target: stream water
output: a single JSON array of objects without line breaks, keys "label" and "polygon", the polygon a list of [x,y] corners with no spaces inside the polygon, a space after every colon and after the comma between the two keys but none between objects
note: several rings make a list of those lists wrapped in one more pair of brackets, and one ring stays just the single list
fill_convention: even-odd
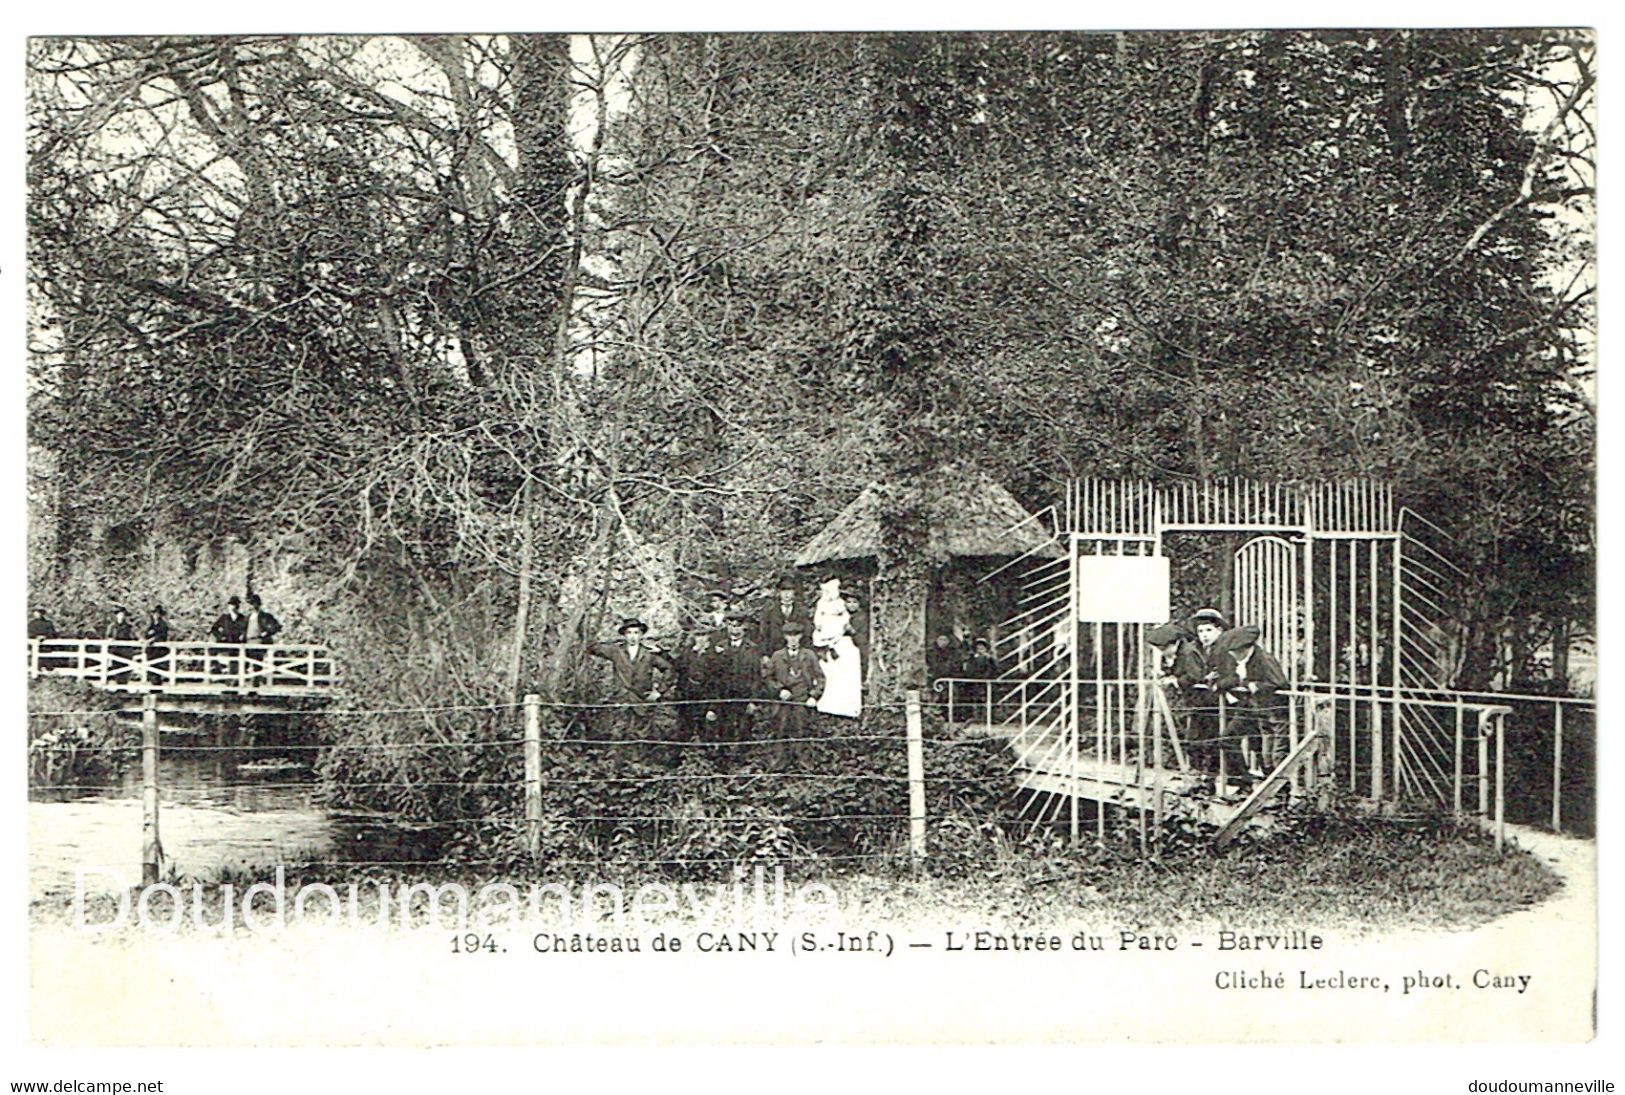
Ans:
[{"label": "stream water", "polygon": [[[165,735],[159,768],[161,795],[160,830],[166,873],[209,882],[224,868],[245,868],[324,859],[351,861],[401,858],[401,844],[413,836],[376,821],[331,815],[322,804],[318,786],[309,765],[309,751],[282,747],[220,751],[198,748],[202,739]],[[140,767],[136,764],[102,784],[48,789],[31,788],[27,814],[30,898],[72,891],[77,877],[84,876],[86,892],[108,892],[139,883],[141,874],[142,818]]]}]

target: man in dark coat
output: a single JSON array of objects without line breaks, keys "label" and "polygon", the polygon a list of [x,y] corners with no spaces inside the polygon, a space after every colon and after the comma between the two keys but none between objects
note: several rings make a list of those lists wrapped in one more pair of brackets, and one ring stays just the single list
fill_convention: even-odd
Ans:
[{"label": "man in dark coat", "polygon": [[784,647],[768,657],[764,675],[769,700],[774,702],[773,732],[776,744],[768,748],[764,766],[778,770],[795,769],[808,754],[805,742],[792,740],[806,737],[811,722],[810,714],[824,688],[824,676],[817,655],[802,646],[802,629],[792,622],[783,628]]},{"label": "man in dark coat", "polygon": [[[43,608],[37,606],[28,624],[28,639],[46,641],[56,639],[58,635],[56,627]],[[64,655],[51,653],[41,651],[38,658],[38,668],[45,671],[62,668],[69,664]]]},{"label": "man in dark coat", "polygon": [[227,598],[224,612],[218,616],[211,627],[211,637],[214,642],[223,644],[232,643],[241,643],[245,640],[247,623],[246,618],[240,611],[241,601],[237,596]]},{"label": "man in dark coat", "polygon": [[805,635],[811,633],[811,611],[798,597],[796,580],[793,575],[786,575],[780,579],[774,599],[765,606],[759,618],[758,642],[762,656],[766,657],[785,646],[784,638],[786,626],[795,625]]},{"label": "man in dark coat", "polygon": [[1157,651],[1153,671],[1168,700],[1177,728],[1183,733],[1190,723],[1189,711],[1197,699],[1186,691],[1203,680],[1207,672],[1205,659],[1195,633],[1181,623],[1172,621],[1146,630],[1146,641]]},{"label": "man in dark coat", "polygon": [[962,649],[950,634],[942,633],[937,635],[926,653],[927,683],[935,702],[942,706],[944,716],[951,722],[955,721],[959,712],[948,708],[950,686],[955,692],[954,708],[959,708],[957,692],[963,685],[943,683],[939,690],[936,686],[937,682],[965,676]]},{"label": "man in dark coat", "polygon": [[842,587],[841,596],[849,615],[848,629],[861,657],[860,665],[865,682],[869,679],[870,619],[868,612],[862,608],[859,596],[854,590]]},{"label": "man in dark coat", "polygon": [[1221,673],[1215,644],[1227,627],[1222,613],[1212,608],[1203,608],[1191,616],[1189,630],[1195,637],[1183,657],[1176,657],[1173,674],[1179,687],[1178,693],[1190,725],[1192,757],[1200,768],[1213,773],[1219,770],[1221,753],[1220,728],[1220,695],[1215,685]]},{"label": "man in dark coat", "polygon": [[[732,744],[749,740],[754,719],[763,690],[762,656],[759,647],[746,636],[747,618],[742,613],[734,612],[727,617],[725,634],[712,650],[716,703],[709,706],[704,717],[709,725],[716,726],[716,740]],[[717,749],[719,763],[727,759],[728,748],[724,746]]]},{"label": "man in dark coat", "polygon": [[719,589],[709,591],[706,595],[706,610],[697,626],[705,629],[713,640],[719,641],[724,637],[727,618],[731,610],[730,605],[731,598],[729,592]]},{"label": "man in dark coat", "polygon": [[[212,624],[210,634],[214,644],[235,645],[243,643],[246,635],[246,619],[240,611],[241,600],[234,595],[226,600],[225,610]],[[210,662],[211,672],[217,676],[228,674],[235,676],[241,671],[240,652],[232,650],[228,660],[217,659]]]},{"label": "man in dark coat", "polygon": [[[615,735],[624,740],[650,737],[653,729],[653,705],[662,697],[661,681],[674,668],[671,659],[662,652],[645,644],[648,628],[640,619],[627,618],[618,628],[622,641],[596,643],[589,647],[589,654],[610,661],[614,683],[610,702],[615,705],[612,721]],[[637,750],[641,755],[648,756],[647,750]]]},{"label": "man in dark coat", "polygon": [[1259,775],[1266,774],[1284,759],[1284,732],[1286,712],[1278,693],[1288,682],[1278,661],[1258,644],[1259,630],[1256,626],[1244,625],[1226,631],[1214,645],[1221,667],[1215,687],[1227,699],[1226,742],[1236,742],[1235,752],[1239,753],[1241,739],[1251,736],[1258,742],[1260,762]]},{"label": "man in dark coat", "polygon": [[127,681],[131,674],[130,664],[135,658],[138,649],[132,644],[136,637],[135,625],[124,605],[115,605],[113,619],[108,626],[108,634],[110,638],[119,642],[108,647],[108,652],[113,662],[112,679],[120,682]]},{"label": "man in dark coat", "polygon": [[[257,594],[251,594],[247,597],[249,609],[243,619],[244,641],[248,645],[244,653],[251,663],[264,666],[268,653],[267,645],[274,642],[281,629],[281,624],[274,615],[264,609],[261,597]],[[254,683],[259,683],[266,678],[257,676]]]},{"label": "man in dark coat", "polygon": [[168,640],[169,636],[169,627],[165,610],[163,604],[154,604],[151,611],[151,616],[144,634],[146,642],[145,659],[149,666],[148,677],[149,683],[161,683],[166,679],[165,674],[169,674],[169,679],[173,679],[174,667],[162,664],[169,654]]},{"label": "man in dark coat", "polygon": [[979,636],[973,640],[971,653],[966,663],[964,675],[976,682],[962,686],[965,696],[966,712],[963,717],[956,717],[956,721],[973,721],[978,718],[986,719],[990,723],[996,720],[991,715],[991,701],[995,687],[992,683],[999,675],[999,664],[992,654],[991,643],[987,638]]},{"label": "man in dark coat", "polygon": [[36,607],[34,614],[30,619],[28,625],[28,638],[49,640],[57,638],[57,629],[42,607]]},{"label": "man in dark coat", "polygon": [[687,643],[674,659],[674,693],[679,702],[676,711],[678,741],[688,741],[704,736],[704,725],[707,702],[716,694],[715,660],[712,653],[715,640],[712,631],[696,623],[690,626]]}]

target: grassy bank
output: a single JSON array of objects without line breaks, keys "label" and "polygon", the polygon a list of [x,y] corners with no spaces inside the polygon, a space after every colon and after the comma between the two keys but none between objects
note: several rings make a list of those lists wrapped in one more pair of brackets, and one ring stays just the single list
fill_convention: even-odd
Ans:
[{"label": "grassy bank", "polygon": [[[958,848],[944,841],[929,870],[917,876],[900,860],[872,862],[863,872],[823,870],[818,864],[802,864],[787,873],[789,884],[819,880],[836,891],[842,915],[874,922],[951,922],[1032,930],[1087,923],[1166,928],[1315,926],[1357,933],[1409,928],[1466,929],[1543,900],[1561,883],[1537,858],[1513,847],[1499,854],[1480,832],[1439,818],[1409,821],[1351,816],[1303,816],[1268,837],[1247,838],[1220,854],[1195,833],[1170,832],[1160,858],[1140,858],[1137,833],[1126,831],[1100,846],[1073,847],[1062,831],[1037,830],[1018,845],[1001,836],[964,832]],[[500,882],[523,889],[532,882],[553,882],[576,890],[584,883],[613,883],[629,894],[642,883],[659,882],[678,890],[682,882],[670,876],[606,870],[600,874],[445,869],[378,874],[335,863],[314,863],[286,870],[287,890],[323,883],[345,894],[356,883],[362,923],[378,920],[376,883],[459,883],[471,892]],[[238,907],[248,886],[275,879],[273,866],[168,880],[199,906],[205,926],[220,925],[227,897]],[[49,893],[30,903],[35,924],[71,923],[74,913],[72,893]],[[89,920],[113,917],[117,898],[106,894],[88,902]],[[720,894],[732,886],[724,879],[695,885],[700,894]],[[163,911],[170,897],[160,894],[153,909]],[[664,915],[680,920],[685,915],[680,905]],[[254,908],[267,908],[271,897],[261,894]],[[415,919],[427,921],[427,908],[418,908]]]}]

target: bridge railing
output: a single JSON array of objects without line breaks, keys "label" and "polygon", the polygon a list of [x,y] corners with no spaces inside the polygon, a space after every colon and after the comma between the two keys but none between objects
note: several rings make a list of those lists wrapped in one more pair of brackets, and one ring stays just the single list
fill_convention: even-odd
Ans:
[{"label": "bridge railing", "polygon": [[67,676],[115,691],[197,692],[201,693],[325,691],[338,683],[337,665],[325,645],[290,643],[253,644],[171,641],[152,643],[100,638],[96,639],[29,639],[28,644],[28,672],[30,679],[41,676]]}]

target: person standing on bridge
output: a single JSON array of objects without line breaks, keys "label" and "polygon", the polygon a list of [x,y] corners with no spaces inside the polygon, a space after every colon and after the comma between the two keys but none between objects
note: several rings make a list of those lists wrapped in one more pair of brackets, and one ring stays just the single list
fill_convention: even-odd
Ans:
[{"label": "person standing on bridge", "polygon": [[129,679],[136,649],[133,644],[136,637],[135,627],[124,605],[115,605],[113,619],[108,626],[107,633],[114,642],[108,646],[113,681],[123,682]]},{"label": "person standing on bridge", "polygon": [[57,629],[43,607],[36,607],[34,614],[30,619],[28,625],[28,638],[47,640],[57,638]]},{"label": "person standing on bridge", "polygon": [[[272,669],[266,662],[268,654],[267,645],[273,643],[282,626],[275,616],[265,609],[259,595],[251,593],[248,597],[249,611],[243,618],[244,642],[249,644],[244,656],[266,674]],[[265,677],[255,676],[255,683],[262,683]]]},{"label": "person standing on bridge", "polygon": [[[243,643],[246,633],[246,620],[240,611],[241,600],[234,595],[227,599],[224,612],[218,616],[211,627],[211,640],[217,644],[234,646]],[[239,651],[230,651],[230,663],[217,659],[210,662],[211,672],[217,675],[231,674],[235,675],[240,671],[241,655]]]},{"label": "person standing on bridge", "polygon": [[[43,607],[36,607],[28,625],[28,636],[30,640],[48,641],[58,638],[57,628]],[[38,657],[38,668],[43,671],[67,667],[67,662],[63,655],[42,653]]]},{"label": "person standing on bridge", "polygon": [[[152,607],[149,621],[144,634],[146,646],[144,659],[148,666],[147,678],[149,683],[161,683],[163,679],[162,672],[153,667],[169,656],[169,649],[166,644],[169,638],[169,627],[164,606],[156,602]],[[169,672],[173,675],[172,667]]]},{"label": "person standing on bridge", "polygon": [[214,642],[224,644],[233,644],[242,643],[246,636],[246,619],[240,611],[241,601],[237,596],[230,596],[225,603],[225,610],[214,622],[211,628],[211,636]]}]

